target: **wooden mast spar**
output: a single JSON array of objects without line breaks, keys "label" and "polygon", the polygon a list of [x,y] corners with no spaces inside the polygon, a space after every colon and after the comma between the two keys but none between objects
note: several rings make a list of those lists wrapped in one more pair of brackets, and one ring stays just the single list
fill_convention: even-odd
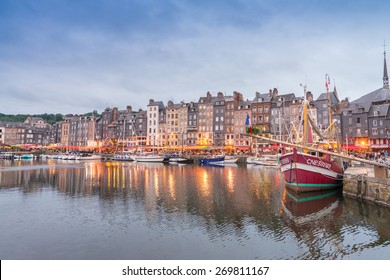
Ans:
[{"label": "wooden mast spar", "polygon": [[376,166],[383,167],[387,167],[387,165],[385,164],[374,161],[367,160],[355,157],[354,156],[344,155],[340,153],[333,152],[325,150],[307,146],[305,146],[298,144],[287,142],[266,137],[252,134],[243,134],[246,136],[255,138],[270,142],[298,148],[303,150],[304,149],[311,151],[327,154],[340,158],[356,161]]}]

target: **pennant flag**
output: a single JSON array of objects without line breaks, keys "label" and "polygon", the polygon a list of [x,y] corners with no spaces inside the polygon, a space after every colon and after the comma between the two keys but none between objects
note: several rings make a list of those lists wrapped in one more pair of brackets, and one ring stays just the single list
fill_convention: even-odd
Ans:
[{"label": "pennant flag", "polygon": [[250,130],[250,133],[252,133],[252,127],[251,120],[248,113],[247,113],[245,125],[248,126],[249,126]]},{"label": "pennant flag", "polygon": [[328,74],[326,74],[325,77],[325,84],[327,91],[329,89],[330,83],[330,79]]}]

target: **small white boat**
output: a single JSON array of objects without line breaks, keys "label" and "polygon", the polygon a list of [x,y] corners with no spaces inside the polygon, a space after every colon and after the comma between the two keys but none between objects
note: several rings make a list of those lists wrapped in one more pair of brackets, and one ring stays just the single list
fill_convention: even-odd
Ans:
[{"label": "small white boat", "polygon": [[275,166],[275,167],[279,166],[278,157],[278,155],[265,155],[267,156],[260,157],[255,161],[253,163],[258,165],[267,166]]},{"label": "small white boat", "polygon": [[249,157],[246,159],[246,163],[249,164],[256,164],[256,162],[257,162],[261,159],[257,156],[251,156],[253,157]]},{"label": "small white boat", "polygon": [[183,157],[171,157],[169,158],[169,162],[170,164],[183,163],[193,163],[194,161],[194,160],[189,158]]},{"label": "small white boat", "polygon": [[165,158],[164,156],[154,155],[139,155],[134,157],[135,161],[140,162],[163,162]]},{"label": "small white boat", "polygon": [[115,161],[133,161],[135,160],[133,156],[128,154],[115,154],[112,159]]},{"label": "small white boat", "polygon": [[76,155],[72,154],[71,154],[69,155],[68,155],[66,159],[69,160],[76,160]]},{"label": "small white boat", "polygon": [[101,155],[94,154],[90,154],[87,153],[83,154],[82,154],[76,157],[76,160],[101,160]]}]

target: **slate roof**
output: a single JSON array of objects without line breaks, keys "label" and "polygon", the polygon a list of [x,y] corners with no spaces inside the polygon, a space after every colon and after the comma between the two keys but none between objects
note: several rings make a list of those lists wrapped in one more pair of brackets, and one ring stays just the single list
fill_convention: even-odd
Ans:
[{"label": "slate roof", "polygon": [[254,102],[271,102],[271,98],[268,93],[264,94],[260,94],[256,95],[256,97],[251,101]]},{"label": "slate roof", "polygon": [[[369,103],[365,102],[367,103],[349,103],[347,107],[343,110],[352,111],[352,113],[365,113],[369,112],[371,105],[371,103]],[[359,110],[362,109],[364,110]]]},{"label": "slate roof", "polygon": [[161,101],[154,101],[150,102],[147,106],[158,106],[160,110],[161,109],[164,109],[165,107],[163,102]]},{"label": "slate roof", "polygon": [[[389,109],[390,104],[388,103],[389,104],[373,105],[371,106],[370,111],[368,115],[368,117],[382,117],[386,117],[387,114]],[[379,113],[375,116],[374,113],[374,112],[378,112]]]},{"label": "slate roof", "polygon": [[[335,93],[333,92],[329,92],[330,96],[330,100],[331,106],[335,105],[339,103],[340,103],[340,102]],[[317,99],[315,100],[318,101],[322,101],[326,100],[327,102],[327,93],[321,93]]]},{"label": "slate roof", "polygon": [[273,97],[271,100],[272,103],[276,103],[279,102],[280,98],[284,98],[283,99],[285,103],[293,102],[291,101],[295,98],[295,94],[294,93],[290,93],[288,94],[278,95]]},{"label": "slate roof", "polygon": [[368,104],[375,103],[375,104],[382,103],[386,103],[386,102],[390,103],[390,89],[381,87],[383,88],[381,88],[376,90],[363,96],[356,100],[351,102],[351,104],[357,104],[370,103]]}]

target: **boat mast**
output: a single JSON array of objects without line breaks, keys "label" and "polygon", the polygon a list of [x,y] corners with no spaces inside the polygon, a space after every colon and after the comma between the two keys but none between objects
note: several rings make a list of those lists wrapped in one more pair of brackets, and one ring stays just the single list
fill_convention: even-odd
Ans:
[{"label": "boat mast", "polygon": [[329,91],[330,79],[328,74],[325,75],[325,80],[327,99],[327,106],[328,110],[329,122],[330,133],[331,139],[333,139],[335,138],[334,129],[333,119],[332,115],[331,106],[330,94]]},{"label": "boat mast", "polygon": [[304,91],[303,111],[302,113],[303,119],[302,117],[303,123],[303,146],[307,146],[308,142],[308,103],[306,93],[307,93],[306,90],[307,89],[306,85],[307,84],[303,85]]},{"label": "boat mast", "polygon": [[288,146],[293,147],[304,150],[306,149],[310,151],[317,152],[330,155],[340,159],[344,158],[349,160],[356,161],[369,164],[371,165],[383,167],[387,167],[387,165],[383,163],[378,162],[364,159],[357,157],[346,155],[339,153],[322,149],[306,146],[284,141],[281,141],[274,139],[262,136],[251,134],[242,134],[245,136],[251,137],[274,143],[282,144]]},{"label": "boat mast", "polygon": [[125,142],[125,128],[126,118],[124,115],[123,126],[123,140],[122,149],[122,153],[124,153],[124,150],[125,146],[124,148]]}]

